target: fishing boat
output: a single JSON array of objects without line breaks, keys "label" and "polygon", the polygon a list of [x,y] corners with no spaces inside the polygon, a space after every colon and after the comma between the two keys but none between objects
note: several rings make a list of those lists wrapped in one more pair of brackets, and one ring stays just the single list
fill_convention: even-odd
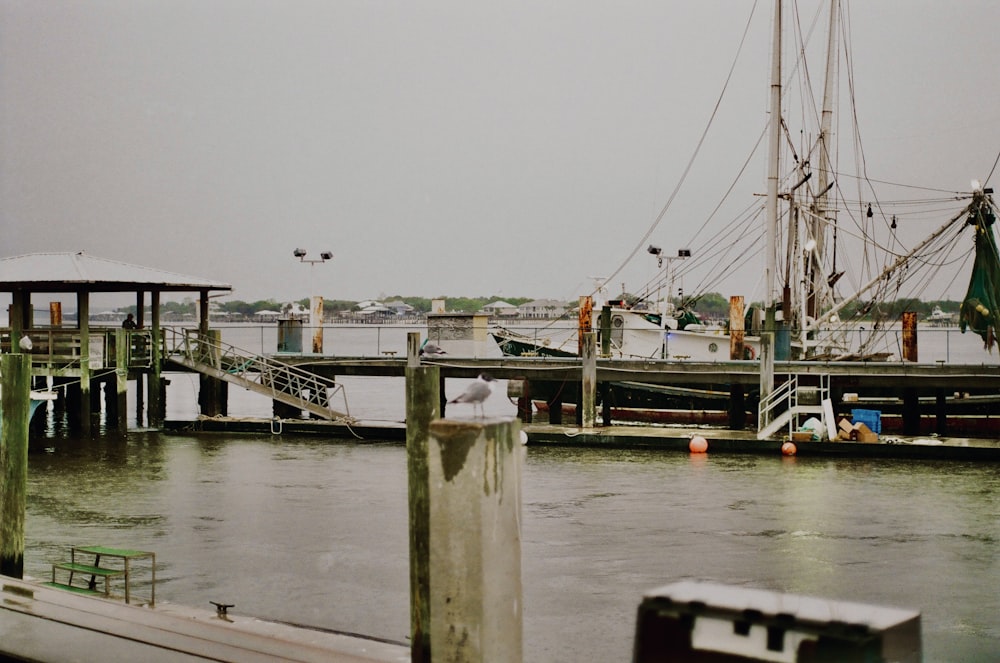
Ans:
[{"label": "fishing boat", "polygon": [[[930,272],[954,261],[959,237],[971,230],[976,235],[976,260],[959,323],[983,337],[986,348],[993,347],[995,311],[1000,303],[1000,265],[993,236],[994,203],[991,189],[974,182],[969,192],[949,192],[948,200],[960,207],[936,230],[908,248],[897,233],[904,211],[896,212],[865,173],[850,181],[864,183],[866,190],[849,195],[846,175],[840,174],[833,122],[839,70],[840,38],[839,0],[829,2],[829,31],[825,49],[826,63],[822,95],[814,95],[802,73],[809,44],[797,43],[791,77],[804,82],[804,92],[793,101],[785,93],[781,52],[782,3],[776,1],[768,121],[755,148],[765,147],[769,162],[765,196],[722,228],[715,228],[713,216],[696,232],[709,238],[701,247],[666,258],[656,245],[646,250],[657,258],[657,275],[628,305],[625,300],[611,302],[602,322],[600,304],[588,319],[582,316],[579,328],[597,330],[609,358],[696,361],[761,360],[763,375],[771,375],[774,360],[869,361],[899,359],[899,340],[890,329],[899,316],[888,304],[912,296],[934,279]],[[737,307],[725,324],[704,324],[693,314],[699,301],[735,266],[756,258],[764,263],[762,301],[744,311]],[[550,326],[525,333],[507,326],[491,328],[491,334],[505,355],[574,356],[578,351],[577,328]],[[692,281],[700,273],[699,286],[684,296],[674,290],[674,282],[687,274]],[[816,122],[793,135],[789,109],[797,109],[799,123]],[[644,244],[667,214],[667,205],[642,240]],[[941,209],[942,196],[924,201]],[[769,378],[762,376],[761,391],[770,391]],[[853,156],[854,163],[864,163],[863,155]],[[749,159],[738,162],[742,174]]]},{"label": "fishing boat", "polygon": [[934,306],[931,313],[928,317],[926,321],[933,326],[949,326],[955,323],[955,314],[950,312],[944,312],[940,306]]}]

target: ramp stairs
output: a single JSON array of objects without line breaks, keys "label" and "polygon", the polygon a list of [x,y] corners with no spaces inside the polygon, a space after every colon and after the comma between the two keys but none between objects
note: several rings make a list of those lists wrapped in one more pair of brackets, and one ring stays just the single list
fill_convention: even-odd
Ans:
[{"label": "ramp stairs", "polygon": [[[250,351],[241,349],[211,336],[200,335],[197,330],[168,330],[166,356],[168,360],[192,370],[242,387],[327,420],[335,420],[349,416],[345,392],[342,385],[308,371]],[[343,400],[343,412],[332,409],[331,403],[338,394]]]},{"label": "ramp stairs", "polygon": [[[824,402],[829,403],[830,395],[830,375],[817,375],[819,384],[809,386],[800,384],[798,375],[792,374],[766,398],[762,398],[759,406],[757,439],[762,440],[772,437],[787,425],[789,439],[801,416],[815,417],[821,421],[832,418],[832,405],[830,413],[826,412]],[[831,425],[831,421],[826,421],[827,428]]]}]

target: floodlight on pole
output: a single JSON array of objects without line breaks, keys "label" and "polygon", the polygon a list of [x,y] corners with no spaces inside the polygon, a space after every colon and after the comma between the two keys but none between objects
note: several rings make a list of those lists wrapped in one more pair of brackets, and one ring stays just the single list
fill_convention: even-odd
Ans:
[{"label": "floodlight on pole", "polygon": [[299,258],[300,262],[310,264],[310,326],[313,332],[312,353],[323,354],[323,298],[315,294],[314,265],[318,263],[322,263],[333,258],[332,252],[328,251],[320,252],[320,259],[306,259],[307,251],[301,248],[294,248],[293,256]]}]

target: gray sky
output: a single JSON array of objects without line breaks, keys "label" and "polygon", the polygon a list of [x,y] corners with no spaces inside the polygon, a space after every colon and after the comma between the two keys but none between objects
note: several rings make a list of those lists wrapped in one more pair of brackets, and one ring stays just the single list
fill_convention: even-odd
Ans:
[{"label": "gray sky", "polygon": [[[296,247],[335,253],[334,261],[313,268],[317,292],[328,298],[360,299],[384,294],[577,298],[591,289],[590,275],[610,275],[636,246],[677,184],[719,95],[754,3],[702,0],[475,2],[188,0],[58,2],[47,0],[0,1],[0,212],[3,222],[3,255],[70,250],[231,282],[238,300],[309,295],[310,274],[290,253]],[[867,0],[848,7],[858,113],[869,177],[946,190],[968,190],[971,178],[986,179],[1000,150],[999,2]],[[742,165],[765,123],[772,2],[764,1],[753,14],[750,36],[713,129],[685,185],[650,240],[671,253],[686,246]],[[751,163],[749,184],[726,205],[732,217],[764,189],[764,162]],[[656,265],[642,254],[614,280],[632,290],[649,280]],[[745,294],[761,270],[756,261],[747,274],[734,276],[724,294]],[[946,221],[954,205],[905,229],[916,237]],[[816,14],[815,2],[802,2],[798,24],[807,33]],[[952,295],[961,295],[968,277],[962,276]],[[825,14],[815,31],[825,33]]]}]

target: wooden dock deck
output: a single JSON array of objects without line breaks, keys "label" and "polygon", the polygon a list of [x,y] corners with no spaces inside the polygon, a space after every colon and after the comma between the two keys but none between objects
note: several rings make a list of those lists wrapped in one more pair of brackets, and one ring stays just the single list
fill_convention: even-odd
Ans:
[{"label": "wooden dock deck", "polygon": [[266,621],[231,613],[221,616],[217,611],[165,604],[150,608],[85,596],[46,587],[38,583],[2,577],[0,585],[0,658],[54,663],[71,660],[83,663],[114,661],[143,661],[147,663],[190,661],[217,661],[244,663],[285,661],[303,663],[402,663],[411,659],[409,645]]}]

